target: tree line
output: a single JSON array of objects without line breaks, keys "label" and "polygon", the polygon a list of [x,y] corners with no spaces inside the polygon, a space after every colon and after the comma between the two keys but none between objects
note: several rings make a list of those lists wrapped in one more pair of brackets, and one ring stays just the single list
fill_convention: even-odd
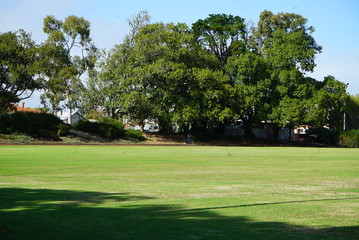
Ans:
[{"label": "tree line", "polygon": [[97,48],[90,37],[90,23],[82,17],[69,16],[63,22],[50,15],[45,18],[43,30],[47,35],[46,41],[37,45],[28,33],[21,30],[0,34],[0,63],[1,82],[0,111],[5,111],[22,98],[28,97],[34,89],[44,89],[41,101],[48,112],[55,112],[65,107],[69,109],[78,109],[85,114],[89,114],[96,109],[101,108],[110,116],[114,118],[125,116],[140,123],[147,119],[157,119],[162,129],[168,131],[216,132],[221,133],[226,125],[235,123],[243,125],[247,136],[252,135],[252,128],[260,125],[264,122],[270,124],[277,129],[281,127],[292,127],[305,124],[315,127],[327,126],[333,129],[342,129],[344,109],[352,108],[347,116],[348,126],[355,128],[358,109],[358,97],[349,96],[346,92],[346,84],[329,75],[319,81],[307,75],[315,69],[315,58],[322,50],[313,37],[314,28],[307,25],[307,19],[300,15],[292,13],[274,13],[265,10],[260,14],[258,24],[254,25],[237,16],[222,14],[210,14],[207,18],[196,21],[191,27],[183,23],[151,23],[148,11],[143,11],[128,20],[130,31],[121,42],[108,51]]}]

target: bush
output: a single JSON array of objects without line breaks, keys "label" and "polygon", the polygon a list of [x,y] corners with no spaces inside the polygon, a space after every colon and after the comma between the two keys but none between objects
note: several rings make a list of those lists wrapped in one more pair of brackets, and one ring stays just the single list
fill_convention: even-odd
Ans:
[{"label": "bush", "polygon": [[11,115],[5,113],[0,115],[0,133],[7,134],[9,134],[15,132],[15,130],[13,128],[12,119]]},{"label": "bush", "polygon": [[115,139],[124,136],[125,131],[124,129],[124,125],[117,121],[117,120],[110,118],[106,117],[104,118],[100,118],[99,117],[98,122],[91,122],[87,120],[82,120],[73,125],[74,128],[81,131],[98,135],[105,138],[110,139]]},{"label": "bush", "polygon": [[57,135],[60,136],[65,136],[69,135],[70,129],[71,131],[71,126],[63,123],[60,124],[56,127],[58,128]]},{"label": "bush", "polygon": [[306,133],[312,140],[313,141],[319,143],[329,144],[333,145],[338,143],[338,131],[333,130],[325,128],[312,128],[314,129],[309,129]]},{"label": "bush", "polygon": [[4,114],[0,115],[0,132],[8,134],[15,133],[21,133],[36,137],[56,137],[57,135],[59,125],[62,124],[62,121],[54,115],[45,113],[20,112],[18,112],[11,114]]},{"label": "bush", "polygon": [[359,130],[348,130],[343,132],[342,132],[339,137],[339,143],[341,146],[354,148],[358,148],[359,146]]},{"label": "bush", "polygon": [[141,131],[139,131],[132,129],[128,129],[127,131],[126,129],[125,136],[126,138],[130,138],[135,139],[142,141],[146,140],[147,139],[143,136]]},{"label": "bush", "polygon": [[114,139],[124,136],[125,131],[124,129],[124,125],[118,121],[114,119],[108,117],[104,117],[99,119],[100,129],[100,135],[108,139]]},{"label": "bush", "polygon": [[35,142],[35,139],[29,136],[21,134],[15,134],[11,135],[7,138],[9,139],[19,143],[31,143]]},{"label": "bush", "polygon": [[79,121],[73,125],[74,128],[81,131],[94,134],[100,135],[100,130],[99,123],[97,122],[91,122],[87,120],[81,120]]}]

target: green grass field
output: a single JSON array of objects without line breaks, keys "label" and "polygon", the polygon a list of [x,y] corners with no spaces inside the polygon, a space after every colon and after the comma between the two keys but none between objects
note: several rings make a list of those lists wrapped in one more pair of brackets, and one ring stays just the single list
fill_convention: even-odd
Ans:
[{"label": "green grass field", "polygon": [[359,149],[323,148],[233,147],[95,146],[0,146],[0,239],[32,240],[47,239],[54,240],[59,239],[140,239],[277,239],[359,239]]}]

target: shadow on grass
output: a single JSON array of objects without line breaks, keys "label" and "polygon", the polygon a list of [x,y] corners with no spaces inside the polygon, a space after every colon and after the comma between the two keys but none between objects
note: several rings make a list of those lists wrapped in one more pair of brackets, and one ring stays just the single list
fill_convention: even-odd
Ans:
[{"label": "shadow on grass", "polygon": [[[359,239],[359,226],[345,227],[331,227],[318,230],[307,227],[277,222],[260,222],[244,217],[231,217],[219,215],[207,209],[194,210],[188,211],[178,206],[168,205],[154,205],[148,206],[139,204],[131,207],[116,207],[116,202],[129,201],[142,201],[150,198],[139,196],[134,196],[124,193],[108,193],[60,190],[8,188],[2,188],[0,192],[0,239],[38,239],[48,239],[52,240],[61,239],[99,239],[103,240],[118,239],[187,239],[277,239],[307,239],[311,240],[324,239]],[[114,207],[106,207],[100,204],[104,203],[108,206],[113,202]]]}]

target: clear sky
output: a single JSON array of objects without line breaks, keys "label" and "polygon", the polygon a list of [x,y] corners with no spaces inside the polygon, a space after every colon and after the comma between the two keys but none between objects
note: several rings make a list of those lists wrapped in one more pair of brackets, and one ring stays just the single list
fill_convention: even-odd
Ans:
[{"label": "clear sky", "polygon": [[[308,24],[316,29],[314,36],[318,44],[323,47],[322,53],[317,55],[315,72],[309,75],[319,80],[323,80],[324,76],[332,75],[344,83],[349,83],[348,92],[353,95],[359,93],[359,0],[353,0],[176,0],[62,0],[0,0],[0,32],[14,31],[21,28],[31,33],[34,40],[39,43],[45,40],[45,36],[42,32],[43,19],[48,15],[52,15],[61,20],[70,15],[75,15],[87,19],[91,24],[91,35],[96,45],[101,48],[111,49],[115,44],[122,42],[123,38],[128,32],[127,19],[143,10],[148,10],[151,16],[152,22],[183,22],[190,25],[199,19],[205,18],[210,14],[222,13],[236,15],[254,23],[258,21],[260,13],[264,10],[268,10],[274,13],[283,12],[288,12],[300,14],[308,19]],[[39,107],[38,93],[25,102],[27,107]]]}]

